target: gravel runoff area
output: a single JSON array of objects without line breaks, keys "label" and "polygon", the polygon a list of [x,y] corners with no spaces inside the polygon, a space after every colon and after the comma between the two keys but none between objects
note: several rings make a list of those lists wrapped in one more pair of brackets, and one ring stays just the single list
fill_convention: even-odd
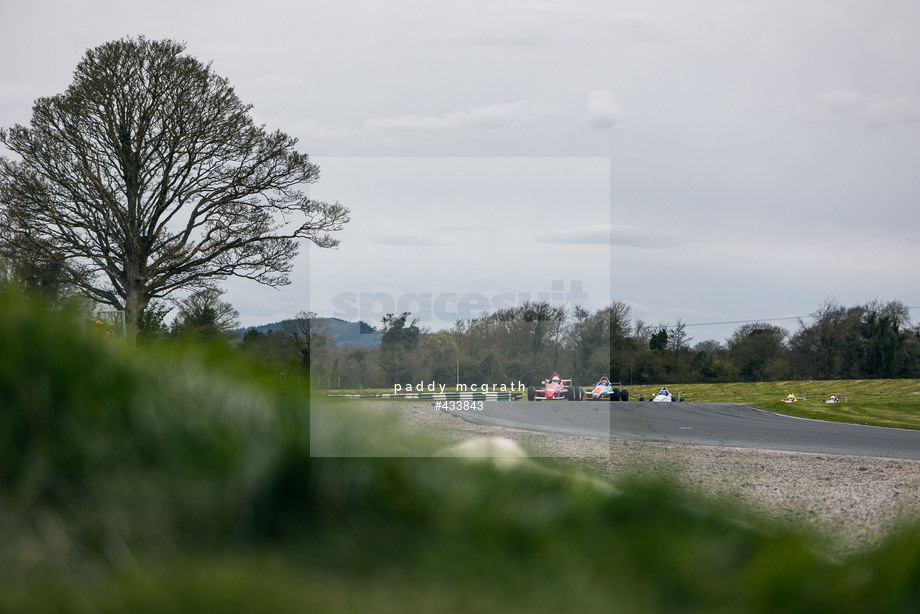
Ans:
[{"label": "gravel runoff area", "polygon": [[732,500],[764,513],[767,517],[805,529],[823,539],[834,554],[844,556],[869,549],[878,544],[904,521],[920,522],[920,460],[850,456],[694,445],[563,435],[476,424],[462,419],[458,414],[436,410],[433,402],[374,401],[365,404],[373,413],[384,412],[396,417],[399,430],[434,433],[453,444],[484,437],[510,439],[525,449],[529,457],[553,458],[549,466],[574,468],[595,477],[613,480],[624,473],[653,475],[663,471],[674,477],[682,488]]}]

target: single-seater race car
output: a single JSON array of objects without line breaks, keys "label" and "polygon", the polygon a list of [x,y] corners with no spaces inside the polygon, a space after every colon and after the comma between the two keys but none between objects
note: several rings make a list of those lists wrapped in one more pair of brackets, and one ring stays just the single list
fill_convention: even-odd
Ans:
[{"label": "single-seater race car", "polygon": [[553,373],[550,379],[542,381],[543,388],[528,387],[528,401],[543,400],[555,400],[566,399],[572,401],[584,399],[584,390],[573,385],[571,379],[561,379],[557,373]]},{"label": "single-seater race car", "polygon": [[833,404],[840,403],[840,399],[834,394],[833,394],[824,402],[827,404]]},{"label": "single-seater race car", "polygon": [[605,375],[597,383],[593,389],[585,391],[585,399],[590,400],[628,401],[628,389],[615,387]]},{"label": "single-seater race car", "polygon": [[652,402],[669,402],[673,401],[672,394],[668,391],[667,387],[663,387],[658,393],[652,400]]}]

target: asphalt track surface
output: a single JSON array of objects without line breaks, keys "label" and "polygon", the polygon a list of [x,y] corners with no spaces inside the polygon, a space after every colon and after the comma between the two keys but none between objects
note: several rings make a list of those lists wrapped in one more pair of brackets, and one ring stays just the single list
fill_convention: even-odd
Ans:
[{"label": "asphalt track surface", "polygon": [[828,422],[785,416],[739,404],[682,402],[676,403],[586,401],[582,402],[554,401],[486,401],[481,411],[450,411],[466,420],[482,424],[571,435],[689,444],[893,458],[920,459],[920,431]]}]

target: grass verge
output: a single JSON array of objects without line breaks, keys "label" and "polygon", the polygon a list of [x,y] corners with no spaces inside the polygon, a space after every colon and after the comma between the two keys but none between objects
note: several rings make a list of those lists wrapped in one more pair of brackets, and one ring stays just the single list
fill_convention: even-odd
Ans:
[{"label": "grass verge", "polygon": [[[920,380],[914,379],[895,380],[818,380],[717,384],[666,384],[675,397],[679,392],[686,401],[742,403],[770,411],[801,417],[841,422],[910,429],[920,429]],[[654,396],[662,386],[637,386],[630,390],[631,399]],[[835,404],[824,403],[833,393],[842,401]],[[791,393],[800,399],[794,403],[782,402]]]},{"label": "grass verge", "polygon": [[[658,612],[912,612],[920,608],[920,526],[907,526],[876,549],[849,560],[830,560],[808,535],[727,502],[680,489],[666,480],[623,479],[613,487],[525,460],[507,467],[468,458],[318,458],[311,455],[309,398],[298,389],[267,383],[242,365],[196,346],[168,352],[122,349],[82,334],[72,320],[52,317],[12,296],[0,300],[0,477],[0,612],[60,613],[341,612]],[[365,446],[367,441],[348,442],[349,417],[330,410],[326,418],[342,421],[340,446]],[[396,437],[380,428],[377,437]]]}]

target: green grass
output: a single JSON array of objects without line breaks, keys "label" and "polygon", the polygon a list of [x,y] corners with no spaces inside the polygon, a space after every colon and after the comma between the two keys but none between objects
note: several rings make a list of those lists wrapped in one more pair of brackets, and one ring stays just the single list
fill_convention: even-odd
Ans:
[{"label": "green grass", "polygon": [[[914,379],[894,380],[808,380],[773,382],[699,384],[663,384],[629,386],[631,402],[643,397],[650,400],[665,385],[676,396],[678,392],[686,401],[740,403],[774,412],[801,417],[849,423],[909,429],[920,429],[920,380]],[[393,392],[392,388],[379,389],[329,390],[330,394],[384,394]],[[792,404],[782,402],[789,393],[804,399]],[[832,394],[836,394],[842,401],[837,404],[826,404],[825,400]]]},{"label": "green grass", "polygon": [[[910,429],[920,429],[920,380],[914,379],[896,380],[847,380],[767,382],[723,384],[665,384],[675,396],[679,392],[686,401],[742,403],[770,411],[802,417],[841,422]],[[636,400],[641,396],[648,398],[655,395],[661,386],[634,386],[630,390],[630,400]],[[825,404],[826,398],[835,393],[842,401],[837,404]],[[782,402],[790,394],[806,399],[791,403]]]},{"label": "green grass", "polygon": [[[368,426],[367,417],[338,410],[346,405],[309,399],[301,389],[264,378],[219,349],[200,347],[130,350],[84,335],[74,319],[52,317],[17,297],[0,295],[0,498],[0,611],[61,614],[247,612],[388,612],[413,613],[522,612],[730,613],[739,612],[912,612],[920,609],[920,525],[904,526],[875,549],[840,561],[826,555],[818,538],[722,498],[695,494],[670,482],[624,478],[612,485],[526,460],[511,468],[462,458],[349,458],[346,453],[373,444],[364,434],[424,451],[443,442],[414,439],[406,441],[384,421]],[[343,457],[311,457],[311,421],[319,402],[325,409]]]}]

